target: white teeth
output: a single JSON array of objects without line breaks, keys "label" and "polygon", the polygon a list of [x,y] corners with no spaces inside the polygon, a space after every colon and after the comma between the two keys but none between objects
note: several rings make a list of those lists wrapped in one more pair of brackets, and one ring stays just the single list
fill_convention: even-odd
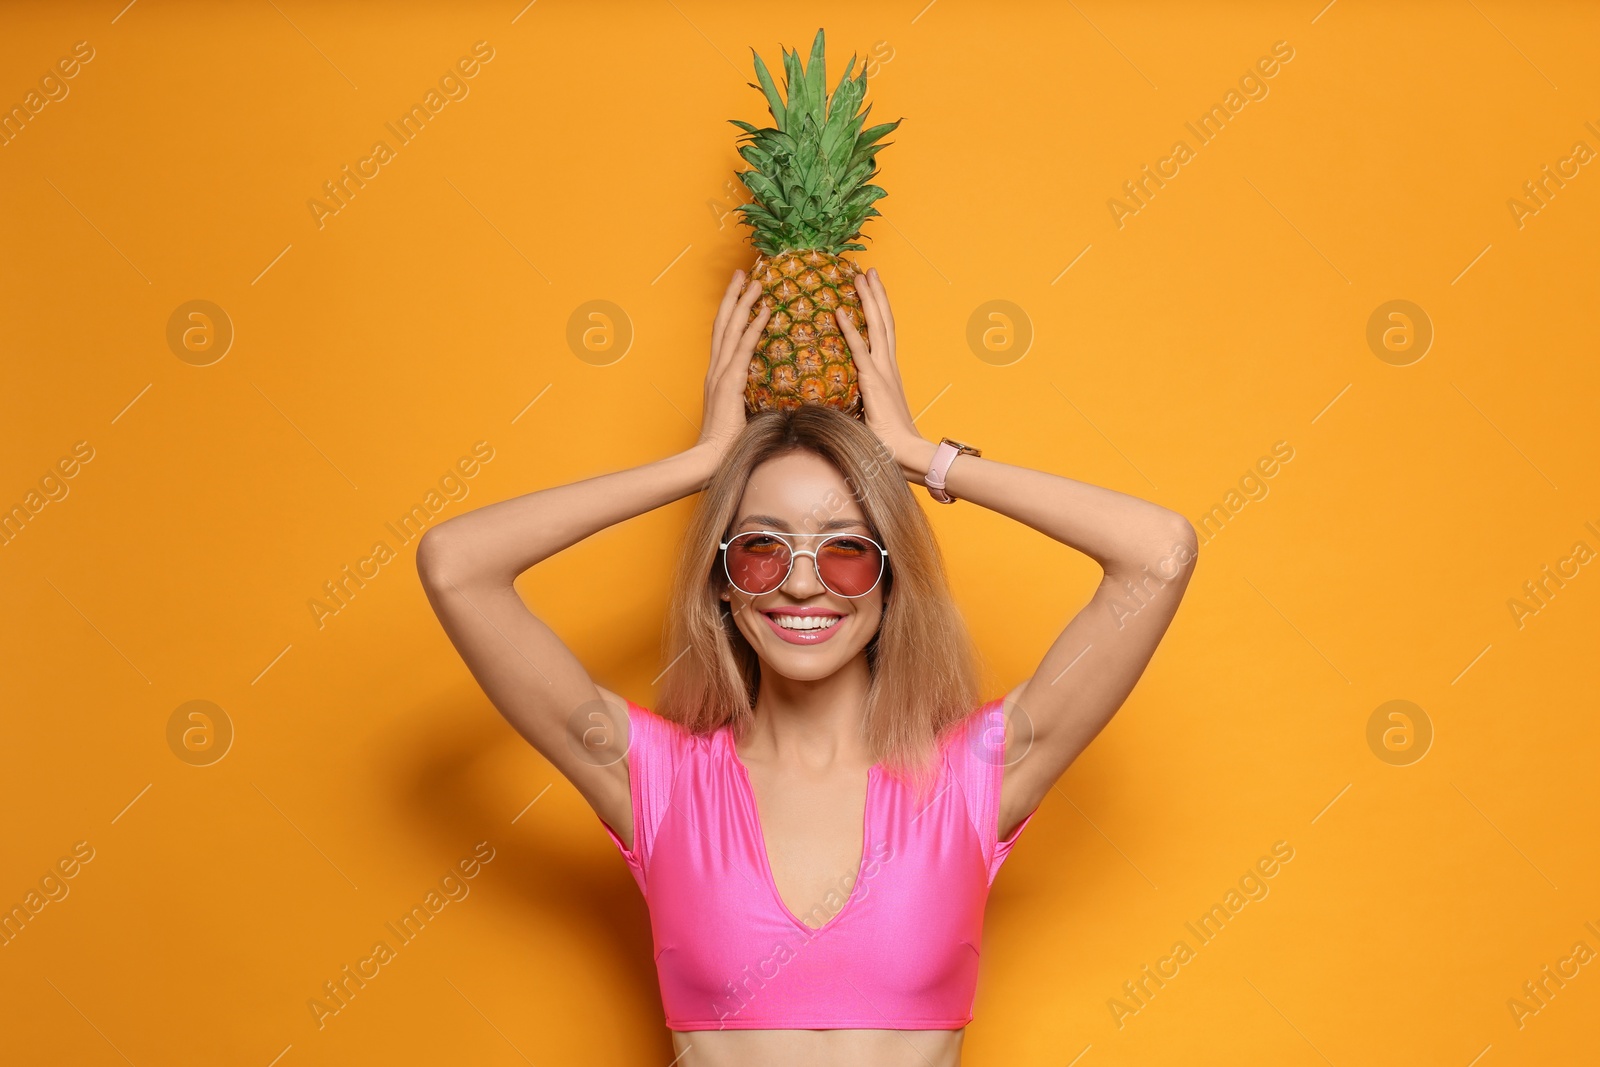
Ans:
[{"label": "white teeth", "polygon": [[839,621],[839,616],[800,616],[778,615],[774,614],[770,616],[781,626],[788,629],[797,630],[829,629]]}]

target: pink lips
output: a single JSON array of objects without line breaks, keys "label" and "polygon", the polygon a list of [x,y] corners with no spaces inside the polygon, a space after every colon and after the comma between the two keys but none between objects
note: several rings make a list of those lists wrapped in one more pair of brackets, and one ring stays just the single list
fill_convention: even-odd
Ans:
[{"label": "pink lips", "polygon": [[[792,608],[770,609],[761,613],[769,625],[780,638],[790,643],[800,645],[817,645],[827,640],[842,627],[842,616],[837,612],[822,608],[812,607],[796,607]],[[807,630],[789,630],[778,623],[772,616],[776,614],[803,616],[824,616],[841,618],[841,622],[825,629]]]}]

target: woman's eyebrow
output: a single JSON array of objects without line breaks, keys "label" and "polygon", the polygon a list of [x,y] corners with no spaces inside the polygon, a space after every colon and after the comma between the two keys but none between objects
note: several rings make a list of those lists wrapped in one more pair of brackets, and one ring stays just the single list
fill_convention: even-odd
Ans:
[{"label": "woman's eyebrow", "polygon": [[747,515],[739,520],[738,525],[741,530],[754,530],[759,526],[765,530],[775,530],[786,534],[790,525],[774,515]]},{"label": "woman's eyebrow", "polygon": [[[760,514],[751,514],[741,519],[739,525],[745,527],[755,524],[761,524],[767,528],[783,532],[793,532],[787,521],[775,516]],[[817,524],[818,530],[832,530],[856,528],[863,530],[870,530],[866,523],[860,520],[845,518],[835,518]]]}]

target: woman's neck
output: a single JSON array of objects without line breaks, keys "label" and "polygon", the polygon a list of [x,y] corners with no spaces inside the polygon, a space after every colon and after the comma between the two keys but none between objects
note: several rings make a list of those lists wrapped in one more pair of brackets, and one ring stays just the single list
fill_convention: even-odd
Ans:
[{"label": "woman's neck", "polygon": [[751,762],[794,764],[815,770],[840,765],[864,767],[874,762],[861,728],[871,677],[863,655],[824,679],[795,681],[764,670],[758,690],[753,721],[739,747],[739,755]]}]

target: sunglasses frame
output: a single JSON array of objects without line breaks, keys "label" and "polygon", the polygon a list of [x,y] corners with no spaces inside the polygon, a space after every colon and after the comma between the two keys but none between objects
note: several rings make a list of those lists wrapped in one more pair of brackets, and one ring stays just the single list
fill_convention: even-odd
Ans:
[{"label": "sunglasses frame", "polygon": [[[819,582],[833,595],[848,599],[855,599],[869,594],[878,587],[889,570],[889,550],[872,537],[858,533],[842,532],[826,535],[813,550],[798,549],[790,538],[806,536],[820,536],[816,534],[797,534],[768,530],[742,530],[719,543],[719,552],[725,577],[732,588],[747,596],[762,596],[781,588],[791,574],[797,556],[810,555]],[[735,539],[749,534],[759,534],[774,537],[783,542],[789,550],[788,565],[781,579],[770,589],[763,593],[751,593],[738,586],[728,567],[727,549]],[[835,591],[823,576],[818,560],[818,551],[830,541],[838,538],[851,538],[868,542],[880,551],[880,571],[872,586],[861,593],[851,596]]]}]

